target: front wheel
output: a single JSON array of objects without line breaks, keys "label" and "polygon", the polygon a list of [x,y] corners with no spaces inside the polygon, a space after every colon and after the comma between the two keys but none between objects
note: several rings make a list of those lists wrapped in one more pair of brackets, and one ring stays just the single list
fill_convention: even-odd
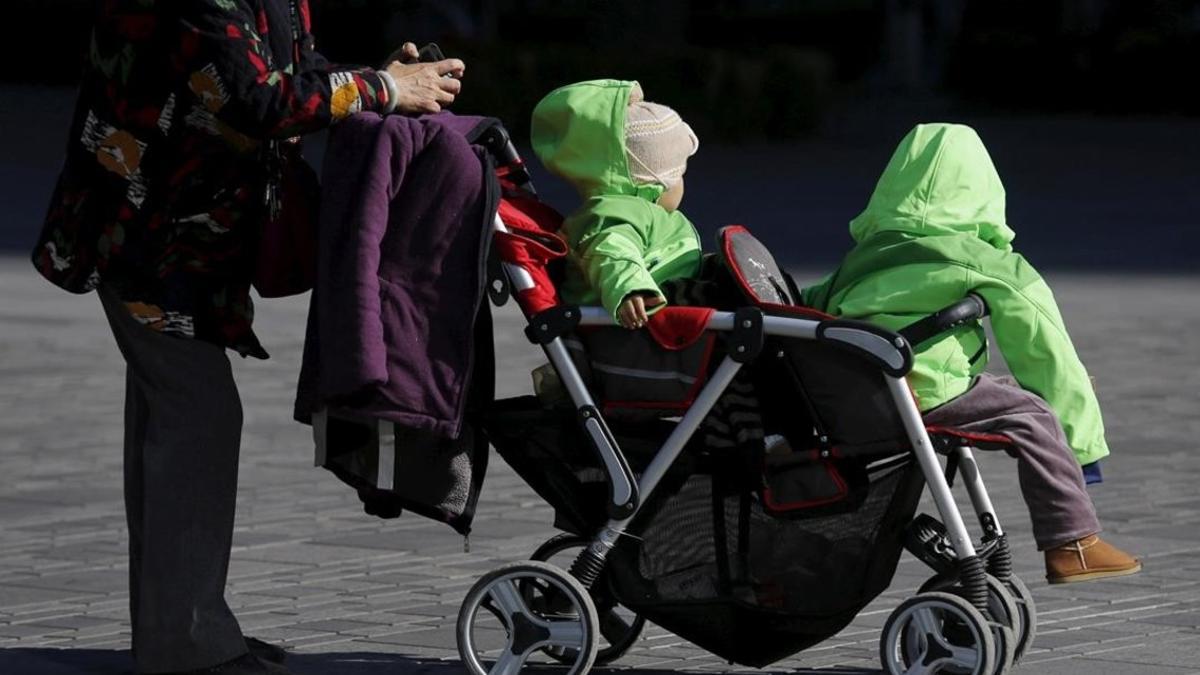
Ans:
[{"label": "front wheel", "polygon": [[1037,629],[1037,610],[1032,594],[1024,583],[1017,576],[1013,575],[1005,583],[1017,606],[1021,629],[1016,637],[1017,641],[1015,653],[1015,660],[1020,661],[1035,640]]},{"label": "front wheel", "polygon": [[[989,619],[997,649],[997,656],[993,675],[1006,675],[1016,662],[1020,636],[1026,634],[1025,616],[1021,611],[1008,586],[990,574],[986,576],[987,586],[987,603]],[[918,592],[938,591],[961,595],[955,579],[941,576],[933,576],[922,585]]]},{"label": "front wheel", "polygon": [[885,673],[892,675],[932,675],[937,674],[992,675],[996,666],[996,648],[992,628],[986,618],[971,604],[959,596],[941,592],[920,593],[902,603],[891,614],[884,625],[880,645],[881,664]]}]

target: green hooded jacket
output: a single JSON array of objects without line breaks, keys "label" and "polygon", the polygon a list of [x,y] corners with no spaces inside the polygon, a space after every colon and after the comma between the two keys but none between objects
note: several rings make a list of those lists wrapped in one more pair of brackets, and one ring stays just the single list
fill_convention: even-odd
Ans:
[{"label": "green hooded jacket", "polygon": [[[1015,233],[1006,224],[1004,187],[984,146],[974,130],[962,125],[932,124],[916,126],[899,145],[883,173],[865,211],[849,224],[855,245],[836,272],[803,292],[803,304],[840,316],[865,319],[896,330],[973,292],[979,294],[989,305],[993,333],[1012,374],[1023,387],[1046,400],[1058,416],[1079,462],[1086,465],[1108,455],[1100,409],[1089,378],[1072,344],[1051,291],[1036,270],[1011,246]],[[924,411],[963,394],[987,365],[987,339],[981,323],[958,328],[944,339],[919,346],[909,380]]]},{"label": "green hooded jacket", "polygon": [[699,268],[701,253],[700,239],[692,223],[679,211],[669,212],[656,204],[665,187],[655,184],[635,184],[629,172],[625,145],[625,118],[636,81],[598,80],[568,85],[552,92],[540,101],[533,112],[531,135],[534,150],[547,169],[571,183],[578,191],[584,203],[565,220],[563,230],[570,250],[565,281],[561,291],[565,301],[574,304],[601,304],[616,320],[616,311],[623,299],[632,292],[648,292],[660,295],[659,284],[670,279],[694,276]]}]

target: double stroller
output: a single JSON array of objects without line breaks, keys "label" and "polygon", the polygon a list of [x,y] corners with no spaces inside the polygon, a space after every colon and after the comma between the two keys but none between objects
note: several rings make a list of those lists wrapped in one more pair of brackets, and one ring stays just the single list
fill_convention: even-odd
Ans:
[{"label": "double stroller", "polygon": [[[1003,448],[1008,439],[926,427],[905,379],[917,344],[987,314],[983,302],[973,295],[898,332],[798,307],[796,286],[761,243],[742,227],[727,227],[718,234],[719,269],[736,300],[728,308],[667,307],[642,331],[616,328],[603,308],[564,305],[554,288],[556,269],[567,250],[556,234],[562,217],[537,199],[524,164],[498,123],[478,140],[494,159],[502,198],[493,226],[492,300],[514,297],[528,320],[527,337],[544,350],[562,397],[528,396],[494,402],[487,416],[487,434],[500,455],[556,512],[555,526],[563,531],[523,561],[503,566],[480,577],[462,601],[455,632],[462,661],[472,675],[512,675],[535,663],[557,662],[576,675],[618,659],[635,644],[647,620],[731,662],[762,668],[835,635],[890,584],[904,548],[932,568],[931,579],[893,611],[881,630],[880,657],[885,673],[1006,673],[1032,642],[1037,617],[1029,591],[1013,573],[1008,546],[971,450]],[[767,443],[735,450],[706,447],[701,426],[735,377],[754,384]],[[950,489],[956,478],[964,485],[983,531],[979,542],[969,533]],[[927,485],[939,517],[915,514]]]}]

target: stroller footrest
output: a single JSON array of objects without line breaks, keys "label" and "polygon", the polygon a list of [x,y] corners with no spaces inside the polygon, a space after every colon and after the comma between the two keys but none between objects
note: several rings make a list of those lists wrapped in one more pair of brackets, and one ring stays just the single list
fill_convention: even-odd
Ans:
[{"label": "stroller footrest", "polygon": [[[944,524],[928,514],[919,514],[909,525],[906,531],[905,548],[912,554],[940,575],[953,572],[959,563]],[[989,564],[991,559],[996,554],[998,569],[1003,571],[1006,566],[1011,570],[1011,561],[1006,562],[1004,558],[1008,553],[1007,540],[1004,535],[987,537],[977,548],[975,557]]]},{"label": "stroller footrest", "polygon": [[909,525],[906,532],[905,547],[909,552],[939,574],[948,573],[954,569],[957,558],[945,527],[939,520],[927,514],[919,514]]}]

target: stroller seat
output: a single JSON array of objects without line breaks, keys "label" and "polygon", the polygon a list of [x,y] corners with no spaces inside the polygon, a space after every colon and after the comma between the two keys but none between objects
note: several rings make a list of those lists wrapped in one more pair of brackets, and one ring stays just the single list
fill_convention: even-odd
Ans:
[{"label": "stroller seat", "polygon": [[[828,320],[836,319],[832,315],[799,305],[800,292],[792,277],[780,268],[767,248],[742,226],[732,226],[723,229],[719,235],[722,257],[736,282],[747,299],[770,312]],[[926,425],[936,450],[945,454],[957,447],[969,446],[984,450],[1009,450],[1013,445],[1012,440],[1003,435],[974,432],[937,425]],[[918,326],[915,334],[908,334],[910,343],[916,345],[925,337],[945,328],[934,323],[928,333],[923,326]],[[907,441],[902,432],[895,436],[899,445],[904,446]],[[911,333],[905,329],[900,334]]]}]

